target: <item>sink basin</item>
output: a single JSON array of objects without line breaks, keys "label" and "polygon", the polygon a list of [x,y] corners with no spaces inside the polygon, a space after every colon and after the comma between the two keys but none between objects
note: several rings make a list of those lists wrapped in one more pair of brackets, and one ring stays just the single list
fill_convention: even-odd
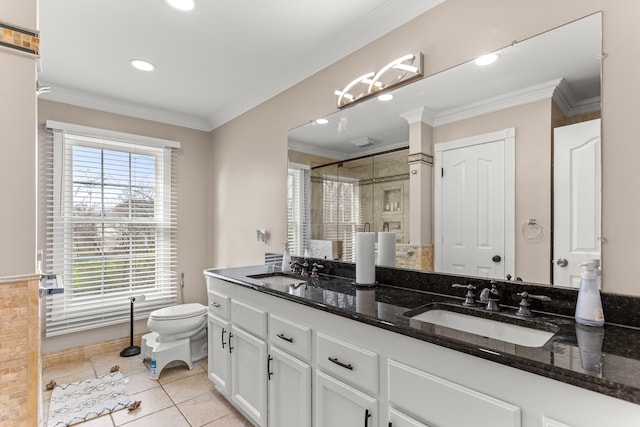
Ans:
[{"label": "sink basin", "polygon": [[274,273],[276,274],[264,274],[249,276],[248,277],[259,281],[262,285],[271,289],[277,290],[283,292],[287,292],[291,289],[297,289],[300,285],[308,283],[305,280],[284,274]]},{"label": "sink basin", "polygon": [[524,326],[485,318],[443,309],[431,309],[418,314],[411,316],[411,322],[419,321],[448,328],[459,331],[527,347],[542,347],[554,334],[554,332]]}]

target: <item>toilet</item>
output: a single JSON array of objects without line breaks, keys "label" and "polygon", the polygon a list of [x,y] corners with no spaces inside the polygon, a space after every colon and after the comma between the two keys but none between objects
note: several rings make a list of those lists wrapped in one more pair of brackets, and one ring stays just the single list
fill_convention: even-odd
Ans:
[{"label": "toilet", "polygon": [[193,362],[207,357],[207,307],[198,303],[191,303],[167,307],[153,311],[149,316],[147,326],[151,332],[142,336],[140,360],[151,359],[150,379],[158,380],[162,370],[168,364],[175,361],[182,361],[188,365],[189,369],[193,369]]}]

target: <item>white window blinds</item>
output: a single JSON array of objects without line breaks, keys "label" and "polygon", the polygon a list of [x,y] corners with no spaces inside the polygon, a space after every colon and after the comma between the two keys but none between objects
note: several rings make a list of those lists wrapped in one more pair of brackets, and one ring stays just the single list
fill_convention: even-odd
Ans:
[{"label": "white window blinds", "polygon": [[43,248],[43,272],[58,274],[64,284],[64,293],[46,296],[45,336],[53,336],[129,321],[129,296],[144,294],[147,300],[136,304],[136,318],[146,318],[150,311],[176,303],[176,225],[176,184],[177,164],[175,152],[179,144],[175,142],[87,128],[55,122],[47,122],[48,137],[40,148],[40,205]]},{"label": "white window blinds", "polygon": [[287,185],[287,208],[288,220],[287,241],[291,254],[299,256],[303,256],[305,252],[309,247],[310,233],[310,207],[309,203],[310,195],[310,175],[308,166],[293,163],[289,163]]}]

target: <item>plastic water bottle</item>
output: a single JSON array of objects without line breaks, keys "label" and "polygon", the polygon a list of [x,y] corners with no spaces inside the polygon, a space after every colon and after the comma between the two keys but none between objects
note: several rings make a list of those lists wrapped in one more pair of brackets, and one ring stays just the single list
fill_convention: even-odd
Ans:
[{"label": "plastic water bottle", "polygon": [[600,293],[600,260],[591,260],[581,264],[582,269],[581,278],[581,282],[576,306],[575,317],[576,322],[583,325],[600,327],[604,324],[604,317]]},{"label": "plastic water bottle", "polygon": [[151,375],[154,376],[156,375],[156,368],[157,366],[156,361],[157,360],[153,359],[151,361]]}]

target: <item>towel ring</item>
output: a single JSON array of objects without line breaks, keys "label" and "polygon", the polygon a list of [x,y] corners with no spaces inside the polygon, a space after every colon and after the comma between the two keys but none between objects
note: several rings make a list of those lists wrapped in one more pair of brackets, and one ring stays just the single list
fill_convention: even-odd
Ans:
[{"label": "towel ring", "polygon": [[521,230],[523,237],[527,240],[533,241],[542,239],[543,234],[543,230],[541,225],[537,223],[536,219],[529,219],[528,222],[522,225]]}]

